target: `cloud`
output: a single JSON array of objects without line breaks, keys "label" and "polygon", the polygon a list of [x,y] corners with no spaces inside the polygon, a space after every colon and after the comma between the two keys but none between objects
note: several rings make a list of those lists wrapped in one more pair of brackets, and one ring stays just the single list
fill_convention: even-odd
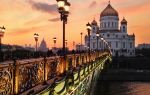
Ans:
[{"label": "cloud", "polygon": [[88,8],[93,8],[98,4],[96,3],[98,2],[94,1],[92,2],[91,2]]},{"label": "cloud", "polygon": [[150,8],[150,2],[142,2],[144,3],[140,3],[128,6],[120,7],[119,10],[120,11],[123,13],[134,14],[145,12],[148,11],[146,10]]},{"label": "cloud", "polygon": [[50,19],[49,20],[49,21],[54,22],[56,22],[60,20],[60,18],[58,17]]},{"label": "cloud", "polygon": [[46,28],[48,26],[42,25],[44,26],[36,26],[25,28],[15,28],[11,30],[12,32],[7,33],[10,35],[23,35],[31,33],[32,33],[36,32],[34,31],[39,32]]},{"label": "cloud", "polygon": [[50,5],[46,3],[36,2],[32,0],[28,0],[29,4],[31,4],[33,9],[40,11],[49,13],[54,14],[58,13],[57,8],[57,4],[52,4]]}]

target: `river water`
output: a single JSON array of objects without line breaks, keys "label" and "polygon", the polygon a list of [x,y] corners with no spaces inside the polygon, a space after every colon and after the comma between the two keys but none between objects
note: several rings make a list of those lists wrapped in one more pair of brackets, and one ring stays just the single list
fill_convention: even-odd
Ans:
[{"label": "river water", "polygon": [[94,95],[150,95],[150,81],[149,83],[147,82],[107,82],[109,81],[105,82],[99,81],[97,85],[96,90]]}]

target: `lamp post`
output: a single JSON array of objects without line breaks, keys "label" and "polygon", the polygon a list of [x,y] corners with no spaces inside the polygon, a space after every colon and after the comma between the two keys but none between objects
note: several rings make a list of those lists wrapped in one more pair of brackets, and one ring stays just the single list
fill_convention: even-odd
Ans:
[{"label": "lamp post", "polygon": [[102,51],[104,51],[104,38],[101,37],[100,39],[102,40]]},{"label": "lamp post", "polygon": [[96,35],[97,39],[97,52],[98,50],[98,43],[99,33],[97,31]]},{"label": "lamp post", "polygon": [[82,44],[82,37],[83,33],[81,31],[80,35],[81,33],[81,46]]},{"label": "lamp post", "polygon": [[81,37],[81,42],[80,49],[78,50],[82,51],[82,37],[83,33],[82,32],[80,33]]},{"label": "lamp post", "polygon": [[70,3],[68,2],[66,1],[68,0],[56,0],[57,2],[58,8],[58,12],[59,10],[61,20],[63,23],[63,55],[65,59],[65,54],[66,56],[65,51],[65,24],[67,24],[67,18],[69,14]]},{"label": "lamp post", "polygon": [[89,42],[88,40],[89,43],[88,44],[89,50],[88,51],[90,55],[90,36],[91,28],[91,24],[89,22],[85,25],[87,26],[88,38]]},{"label": "lamp post", "polygon": [[89,44],[88,42],[88,48],[89,60],[90,62],[90,36],[91,28],[91,24],[89,22],[85,25],[87,26],[88,38],[89,42],[88,40]]},{"label": "lamp post", "polygon": [[54,44],[54,48],[56,48],[56,44],[57,38],[55,37],[53,38]]},{"label": "lamp post", "polygon": [[35,32],[34,36],[36,44],[36,51],[37,53],[37,48],[39,35],[36,33]]},{"label": "lamp post", "polygon": [[75,41],[73,41],[73,50],[75,50]]},{"label": "lamp post", "polygon": [[5,31],[5,27],[3,26],[4,27],[0,27],[0,62],[4,61],[3,60],[2,45],[2,40],[1,40],[4,35]]}]

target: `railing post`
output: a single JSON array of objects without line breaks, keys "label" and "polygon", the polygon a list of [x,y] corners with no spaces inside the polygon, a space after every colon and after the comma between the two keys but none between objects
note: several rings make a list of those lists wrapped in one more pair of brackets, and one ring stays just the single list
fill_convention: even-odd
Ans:
[{"label": "railing post", "polygon": [[82,56],[80,52],[79,57],[79,64],[82,65]]},{"label": "railing post", "polygon": [[19,81],[18,83],[18,75],[19,77],[18,72],[19,72],[18,68],[19,70],[18,65],[16,59],[14,59],[13,68],[13,93],[14,95],[18,95],[19,88],[18,87],[19,83],[18,85]]},{"label": "railing post", "polygon": [[74,53],[73,55],[73,65],[74,69],[76,66],[76,62],[75,57],[76,57]]},{"label": "railing post", "polygon": [[47,79],[47,60],[45,56],[44,58],[44,83],[46,83]]},{"label": "railing post", "polygon": [[66,60],[65,64],[66,62],[66,67],[65,71],[68,71],[70,66],[69,67],[69,63],[70,59],[69,58],[71,57],[67,56],[66,55],[66,59],[65,62]]}]

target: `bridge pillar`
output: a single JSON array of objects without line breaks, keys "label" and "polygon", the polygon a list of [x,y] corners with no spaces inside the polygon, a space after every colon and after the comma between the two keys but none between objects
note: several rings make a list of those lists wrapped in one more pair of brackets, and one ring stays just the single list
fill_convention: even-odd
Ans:
[{"label": "bridge pillar", "polygon": [[18,64],[16,60],[14,60],[13,67],[13,94],[16,95],[17,95],[19,90],[18,89],[19,81],[18,78],[19,80],[19,75],[18,74],[19,72],[18,68]]},{"label": "bridge pillar", "polygon": [[44,82],[46,82],[48,78],[47,77],[47,67],[48,69],[47,64],[47,60],[45,56],[44,58]]}]

